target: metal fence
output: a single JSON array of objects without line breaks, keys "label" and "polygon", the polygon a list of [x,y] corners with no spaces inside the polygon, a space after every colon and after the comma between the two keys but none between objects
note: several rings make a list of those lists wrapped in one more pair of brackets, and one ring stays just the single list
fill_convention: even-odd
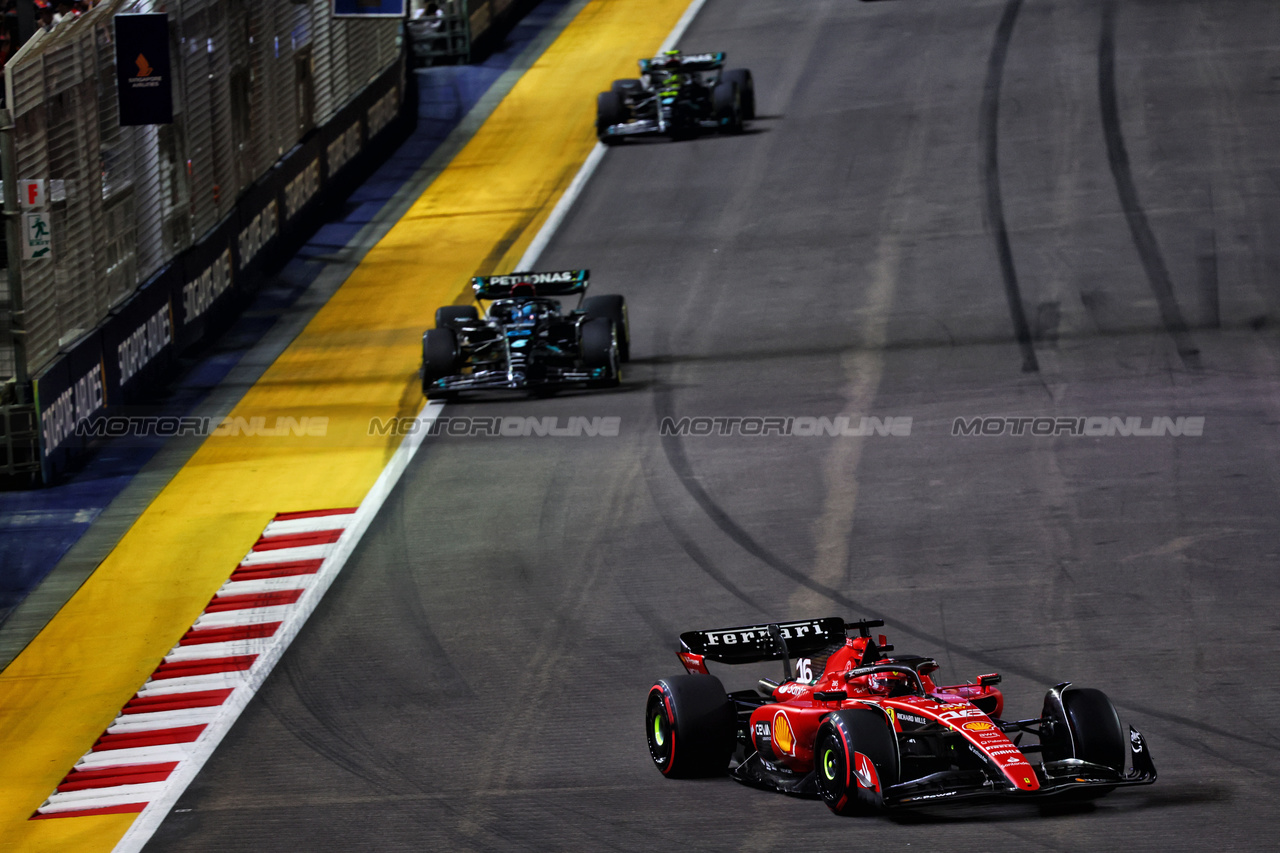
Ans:
[{"label": "metal fence", "polygon": [[[52,230],[52,256],[21,262],[29,366],[33,374],[129,298],[140,285],[216,225],[232,210],[241,194],[312,129],[326,121],[399,58],[400,21],[331,19],[329,0],[106,0],[91,12],[30,40],[6,66],[6,97],[16,125],[16,172],[19,180],[44,180],[47,191],[44,209]],[[119,127],[112,19],[117,13],[168,12],[174,77],[174,124],[161,126]],[[0,381],[13,374],[12,341],[0,323]],[[8,291],[0,287],[0,315],[6,315]]]}]

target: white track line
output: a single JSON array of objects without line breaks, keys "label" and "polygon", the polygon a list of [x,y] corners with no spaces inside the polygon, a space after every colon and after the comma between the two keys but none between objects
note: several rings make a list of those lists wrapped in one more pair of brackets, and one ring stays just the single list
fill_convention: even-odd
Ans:
[{"label": "white track line", "polygon": [[[516,271],[532,271],[538,260],[601,161],[607,149],[603,143],[597,143],[590,153],[536,236],[516,266]],[[693,0],[660,47],[658,53],[674,48],[704,4],[706,0]]]}]

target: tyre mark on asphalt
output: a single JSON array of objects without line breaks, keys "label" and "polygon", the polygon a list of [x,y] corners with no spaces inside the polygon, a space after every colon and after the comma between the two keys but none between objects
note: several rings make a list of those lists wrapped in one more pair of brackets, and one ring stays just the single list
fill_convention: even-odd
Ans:
[{"label": "tyre mark on asphalt", "polygon": [[1008,0],[998,26],[988,63],[981,109],[980,129],[981,147],[983,153],[982,178],[985,188],[985,222],[994,232],[995,246],[1015,336],[1022,354],[1024,372],[1037,372],[1039,367],[1022,298],[1004,213],[999,170],[999,137],[998,133],[1000,97],[1005,61],[1022,0]]},{"label": "tyre mark on asphalt", "polygon": [[[666,510],[667,504],[654,490],[651,478],[646,478],[649,490],[654,506],[671,536],[681,548],[700,569],[721,587],[752,609],[762,614],[770,612],[765,606],[757,602],[738,587],[720,570],[697,544],[693,537],[688,535],[675,523]],[[662,401],[659,405],[664,417],[672,416],[670,393],[658,393]]]},{"label": "tyre mark on asphalt", "polygon": [[1157,301],[1164,327],[1173,340],[1184,366],[1190,369],[1200,368],[1199,351],[1191,335],[1174,293],[1170,274],[1153,231],[1138,196],[1121,124],[1115,78],[1115,29],[1116,7],[1114,0],[1107,0],[1103,7],[1102,25],[1098,51],[1098,81],[1101,116],[1109,164],[1126,219],[1150,287]]}]

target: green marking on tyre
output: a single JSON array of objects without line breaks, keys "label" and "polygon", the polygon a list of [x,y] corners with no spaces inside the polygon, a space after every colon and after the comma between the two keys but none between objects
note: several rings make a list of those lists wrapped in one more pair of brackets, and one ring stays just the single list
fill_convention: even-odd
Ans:
[{"label": "green marking on tyre", "polygon": [[824,772],[828,780],[835,780],[835,775],[836,755],[833,749],[828,748],[824,753],[823,762]]},{"label": "green marking on tyre", "polygon": [[655,715],[654,720],[654,737],[656,744],[660,747],[665,746],[665,736],[663,731],[661,715]]}]

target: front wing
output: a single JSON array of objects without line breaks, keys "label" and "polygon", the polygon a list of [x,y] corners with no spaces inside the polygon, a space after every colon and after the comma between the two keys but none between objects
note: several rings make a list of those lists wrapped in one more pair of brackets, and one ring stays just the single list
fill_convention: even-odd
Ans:
[{"label": "front wing", "polygon": [[[655,119],[642,119],[635,121],[611,125],[606,128],[600,138],[616,138],[632,136],[644,136],[665,135],[673,132],[673,128],[669,127],[665,131]],[[714,119],[702,119],[697,122],[697,126],[705,130],[716,130],[720,124]]]},{"label": "front wing", "polygon": [[521,371],[510,372],[502,370],[477,370],[469,374],[459,374],[439,379],[427,388],[428,393],[450,393],[462,391],[499,390],[528,390],[576,385],[607,379],[605,367],[586,370],[547,368],[534,375]]},{"label": "front wing", "polygon": [[931,805],[946,801],[1003,799],[1020,800],[1068,797],[1075,793],[1085,793],[1090,789],[1103,789],[1100,794],[1117,787],[1153,784],[1158,777],[1147,744],[1141,734],[1130,727],[1130,748],[1131,770],[1122,774],[1109,767],[1076,759],[1056,760],[1033,766],[1041,788],[1031,792],[1016,789],[1004,779],[987,770],[950,771],[937,773],[889,787],[885,792],[886,805],[903,807]]},{"label": "front wing", "polygon": [[[996,800],[1042,800],[1067,797],[1093,789],[1102,793],[1117,787],[1152,784],[1156,781],[1157,774],[1144,738],[1130,727],[1130,755],[1132,768],[1123,775],[1108,767],[1075,759],[1067,759],[1034,766],[1041,788],[1031,792],[1015,789],[1001,774],[987,769],[944,771],[891,786],[883,792],[888,807],[919,807],[959,801]],[[748,785],[776,790],[793,795],[817,797],[818,792],[813,773],[796,774],[754,753],[729,772],[734,779]]]}]

